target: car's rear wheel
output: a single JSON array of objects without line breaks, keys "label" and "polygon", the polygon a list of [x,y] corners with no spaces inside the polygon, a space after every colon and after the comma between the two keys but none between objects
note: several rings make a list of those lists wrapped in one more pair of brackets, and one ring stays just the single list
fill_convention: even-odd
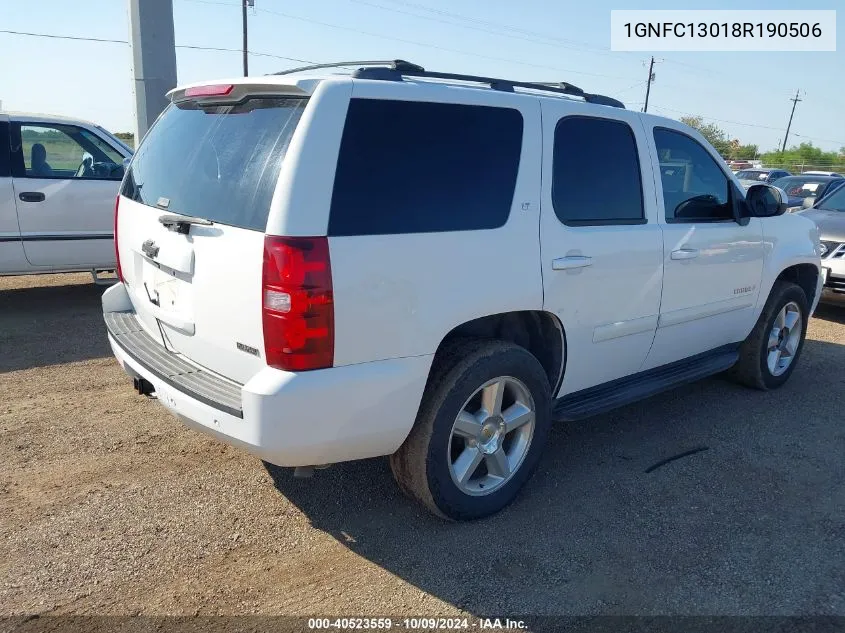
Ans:
[{"label": "car's rear wheel", "polygon": [[454,520],[476,519],[495,513],[510,503],[531,475],[540,458],[550,427],[550,388],[545,372],[537,359],[525,349],[504,341],[461,341],[439,354],[414,427],[403,445],[391,458],[391,466],[398,483],[405,492],[442,517]]},{"label": "car's rear wheel", "polygon": [[740,382],[749,386],[765,390],[776,388],[785,383],[794,370],[803,348],[809,314],[808,300],[801,288],[795,284],[783,281],[777,281],[755,327],[740,348],[740,359],[731,371],[732,376]]}]

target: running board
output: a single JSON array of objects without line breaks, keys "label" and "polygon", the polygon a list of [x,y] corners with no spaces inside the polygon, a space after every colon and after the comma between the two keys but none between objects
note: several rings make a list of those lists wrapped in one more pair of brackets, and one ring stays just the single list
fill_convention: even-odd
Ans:
[{"label": "running board", "polygon": [[690,358],[626,377],[601,385],[570,394],[562,398],[557,399],[553,406],[553,419],[565,421],[579,420],[597,415],[652,396],[680,385],[698,380],[729,369],[738,361],[738,345],[728,345]]}]

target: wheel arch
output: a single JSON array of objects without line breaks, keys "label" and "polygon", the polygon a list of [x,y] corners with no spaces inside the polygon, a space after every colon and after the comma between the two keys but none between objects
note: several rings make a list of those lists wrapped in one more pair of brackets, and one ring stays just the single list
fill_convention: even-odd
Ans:
[{"label": "wheel arch", "polygon": [[[772,285],[782,280],[794,283],[800,287],[803,291],[807,300],[808,305],[812,308],[816,293],[819,277],[819,269],[815,264],[807,263],[798,263],[787,267],[781,271],[774,281]],[[771,293],[771,287],[768,292]]]},{"label": "wheel arch", "polygon": [[466,338],[501,340],[509,341],[524,348],[537,358],[543,367],[548,378],[553,398],[559,390],[564,376],[566,361],[566,336],[564,328],[557,316],[549,312],[541,310],[526,310],[493,314],[473,319],[456,326],[443,337],[436,350],[429,379],[438,366],[438,359],[445,348],[457,339]]}]

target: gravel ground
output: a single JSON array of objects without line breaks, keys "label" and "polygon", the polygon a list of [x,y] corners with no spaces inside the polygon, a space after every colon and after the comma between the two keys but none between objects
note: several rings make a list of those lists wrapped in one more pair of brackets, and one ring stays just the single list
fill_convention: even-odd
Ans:
[{"label": "gravel ground", "polygon": [[[372,615],[499,614],[845,614],[845,429],[845,307],[824,307],[811,322],[804,357],[788,385],[774,393],[754,392],[715,377],[581,424],[557,425],[538,473],[514,505],[490,520],[464,525],[443,523],[404,499],[395,488],[383,458],[336,466],[306,481],[294,480],[289,471],[267,470],[259,460],[183,427],[154,401],[137,395],[109,352],[100,315],[99,289],[84,274],[0,279],[0,614],[229,614]],[[647,473],[650,466],[680,452],[706,449]]]}]

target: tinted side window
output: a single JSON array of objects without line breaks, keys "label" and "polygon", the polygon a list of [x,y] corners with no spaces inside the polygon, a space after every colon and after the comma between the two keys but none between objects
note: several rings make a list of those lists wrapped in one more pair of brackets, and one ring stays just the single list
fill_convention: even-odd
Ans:
[{"label": "tinted side window", "polygon": [[699,222],[733,220],[734,218],[728,179],[711,155],[695,140],[685,134],[662,128],[655,128],[654,135],[659,160],[666,217],[668,222]]},{"label": "tinted side window", "polygon": [[508,108],[402,101],[351,99],[341,143],[334,184],[329,223],[329,235],[370,235],[491,229],[504,226],[513,202],[522,145],[523,121],[520,111]]},{"label": "tinted side window", "polygon": [[624,122],[588,117],[573,116],[560,119],[554,133],[552,196],[555,213],[564,224],[573,225],[629,224],[645,223],[640,165],[635,138],[632,129]]}]

